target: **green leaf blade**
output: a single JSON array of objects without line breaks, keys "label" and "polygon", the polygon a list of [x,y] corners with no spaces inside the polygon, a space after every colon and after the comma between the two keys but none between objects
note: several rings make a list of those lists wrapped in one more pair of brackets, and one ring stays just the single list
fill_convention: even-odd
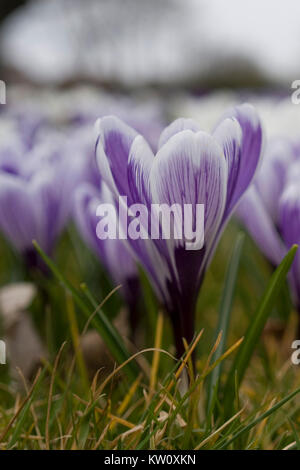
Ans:
[{"label": "green leaf blade", "polygon": [[237,376],[239,386],[240,386],[255,348],[258,342],[266,322],[270,314],[281,289],[285,283],[286,277],[292,265],[298,246],[294,245],[284,258],[271,277],[269,284],[248,328],[243,342],[229,374],[224,393],[225,399],[225,408],[228,416],[232,411],[232,406],[233,402],[232,395],[232,391],[234,388],[234,377]]}]

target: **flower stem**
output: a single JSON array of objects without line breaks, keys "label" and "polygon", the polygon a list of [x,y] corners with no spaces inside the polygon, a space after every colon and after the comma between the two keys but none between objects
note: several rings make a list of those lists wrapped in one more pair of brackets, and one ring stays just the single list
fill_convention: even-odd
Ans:
[{"label": "flower stem", "polygon": [[173,330],[175,344],[176,350],[176,355],[178,359],[182,357],[185,352],[185,348],[184,346],[183,339],[184,337],[189,345],[191,343],[194,335],[194,316],[195,318],[194,312],[190,313],[189,311],[184,313],[175,313],[171,315]]}]

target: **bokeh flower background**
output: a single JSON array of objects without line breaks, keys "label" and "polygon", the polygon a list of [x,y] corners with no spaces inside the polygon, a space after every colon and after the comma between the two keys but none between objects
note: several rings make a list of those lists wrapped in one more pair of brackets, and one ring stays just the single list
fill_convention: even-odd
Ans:
[{"label": "bokeh flower background", "polygon": [[[300,340],[300,256],[293,247],[300,242],[300,105],[294,101],[292,83],[300,77],[300,7],[296,0],[277,1],[165,0],[35,0],[7,2],[0,7],[0,78],[5,85],[5,103],[0,104],[0,335],[7,347],[7,363],[0,366],[0,448],[167,449],[222,448],[299,449],[299,365],[291,360],[294,340]],[[119,196],[127,196],[129,204],[205,204],[205,244],[201,250],[187,251],[184,240],[100,240],[96,233],[98,204],[115,204]],[[285,415],[274,406],[286,400]],[[85,420],[94,414],[87,428]],[[262,417],[252,425],[254,417]]]}]

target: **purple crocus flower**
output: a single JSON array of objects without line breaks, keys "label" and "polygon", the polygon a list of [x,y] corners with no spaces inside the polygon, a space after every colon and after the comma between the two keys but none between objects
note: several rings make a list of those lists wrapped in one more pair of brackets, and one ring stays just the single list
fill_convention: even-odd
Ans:
[{"label": "purple crocus flower", "polygon": [[56,240],[67,222],[72,206],[72,193],[81,178],[84,165],[82,157],[74,154],[70,156],[65,136],[48,129],[29,146],[24,145],[23,135],[19,135],[19,139],[14,139],[10,142],[6,142],[0,150],[0,230],[14,247],[18,251],[32,264],[36,261],[32,244],[32,240],[36,239],[45,252],[51,254]]},{"label": "purple crocus flower", "polygon": [[[237,210],[237,215],[244,225],[258,246],[273,266],[278,265],[291,246],[300,243],[300,189],[299,185],[300,175],[300,155],[299,146],[289,139],[279,138],[270,140],[266,149],[261,167],[252,185],[243,198]],[[300,255],[297,253],[291,270],[289,274],[289,280],[295,306],[300,316]]]},{"label": "purple crocus flower", "polygon": [[[98,221],[96,214],[96,209],[99,204],[105,204],[110,203],[117,209],[117,203],[112,193],[106,184],[103,182],[98,170],[96,161],[94,157],[95,148],[93,140],[91,137],[91,126],[86,123],[75,126],[73,130],[74,137],[72,140],[75,148],[80,147],[82,152],[85,156],[86,165],[85,174],[85,182],[78,187],[75,194],[74,203],[74,220],[83,239],[96,255],[107,271],[110,277],[115,284],[123,286],[120,291],[128,308],[132,334],[132,339],[134,339],[135,334],[139,320],[140,302],[140,298],[141,290],[137,265],[132,252],[123,240],[115,239],[100,240],[96,234],[96,229]],[[160,121],[146,120],[145,115],[139,124],[139,129],[150,138],[151,145],[157,146],[158,137],[154,139],[153,129],[161,128]],[[140,113],[142,118],[143,113]]]},{"label": "purple crocus flower", "polygon": [[[194,332],[194,319],[197,296],[206,270],[210,262],[220,236],[233,210],[253,179],[260,158],[262,143],[262,133],[258,116],[251,105],[245,104],[235,108],[222,119],[212,134],[201,131],[197,123],[188,119],[179,119],[175,121],[163,131],[160,138],[158,152],[154,154],[145,139],[118,119],[110,116],[100,119],[96,124],[97,134],[96,155],[101,176],[115,196],[127,196],[128,205],[143,203],[149,208],[151,204],[178,204],[183,208],[184,204],[204,204],[204,223],[205,229],[204,246],[198,250],[186,250],[186,240],[151,240],[149,231],[148,239],[128,240],[129,246],[149,274],[157,296],[170,317],[173,327],[177,352],[179,357],[183,352],[182,336],[191,342]],[[193,227],[195,225],[195,210],[191,215]]]},{"label": "purple crocus flower", "polygon": [[79,186],[75,192],[74,217],[76,224],[83,239],[96,255],[103,264],[109,274],[116,285],[122,285],[121,291],[129,311],[130,321],[133,335],[135,333],[138,321],[138,308],[140,289],[137,266],[133,256],[123,240],[115,239],[109,239],[101,240],[97,237],[96,228],[98,221],[96,214],[96,210],[99,204],[115,204],[113,196],[111,192],[105,183],[101,182],[98,186],[88,183],[84,183]]}]

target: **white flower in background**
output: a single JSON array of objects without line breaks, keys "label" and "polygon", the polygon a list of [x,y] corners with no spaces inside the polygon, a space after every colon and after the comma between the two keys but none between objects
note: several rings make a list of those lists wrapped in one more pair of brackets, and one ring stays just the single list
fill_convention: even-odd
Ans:
[{"label": "white flower in background", "polygon": [[234,91],[226,89],[210,93],[206,93],[198,97],[187,94],[182,94],[171,101],[168,111],[170,115],[174,118],[181,116],[195,119],[205,130],[210,129],[220,114],[221,110],[227,107],[233,106],[243,101],[251,102],[259,113],[267,138],[280,137],[288,137],[295,141],[299,142],[300,117],[300,106],[292,103],[290,90],[287,90],[287,94],[283,96],[279,93],[259,94],[251,93],[248,91]]}]

